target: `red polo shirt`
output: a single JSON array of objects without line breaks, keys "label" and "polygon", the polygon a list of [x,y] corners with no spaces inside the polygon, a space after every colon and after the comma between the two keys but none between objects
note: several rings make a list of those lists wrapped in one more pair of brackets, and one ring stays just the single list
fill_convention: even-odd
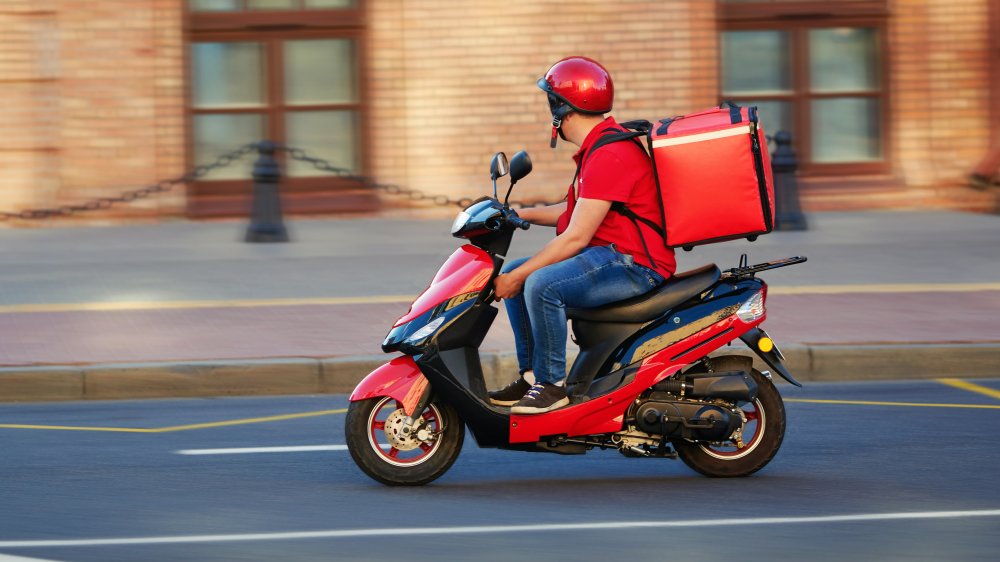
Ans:
[{"label": "red polo shirt", "polygon": [[[567,209],[557,222],[557,235],[566,230],[578,198],[596,199],[622,203],[635,213],[663,227],[651,162],[646,151],[631,141],[622,141],[604,145],[590,155],[583,164],[576,186],[570,185],[567,200]],[[666,247],[662,237],[650,227],[638,221],[638,227],[653,259],[651,264],[640,238],[638,228],[626,217],[614,211],[609,211],[595,233],[588,246],[605,246],[614,244],[619,251],[633,256],[636,262],[656,271],[666,279],[676,270],[674,250]],[[590,148],[608,128],[623,130],[611,116],[591,131],[573,158],[578,164]]]}]

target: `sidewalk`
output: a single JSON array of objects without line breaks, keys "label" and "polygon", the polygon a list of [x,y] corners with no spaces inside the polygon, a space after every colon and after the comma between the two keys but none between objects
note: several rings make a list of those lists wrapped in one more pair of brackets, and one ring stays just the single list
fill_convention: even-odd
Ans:
[{"label": "sidewalk", "polygon": [[[292,244],[252,245],[240,241],[245,224],[179,222],[148,226],[0,231],[0,401],[284,393],[344,392],[385,359],[379,346],[387,331],[459,242],[448,235],[449,220],[394,219],[382,217],[291,221]],[[1000,217],[957,213],[827,213],[810,215],[810,231],[773,233],[754,243],[731,242],[678,253],[679,271],[713,261],[723,268],[735,266],[741,252],[749,252],[751,263],[792,255],[808,255],[808,263],[764,273],[770,286],[766,327],[788,357],[790,369],[801,380],[1000,376]],[[502,313],[482,348],[488,383],[501,384],[514,372],[513,341]],[[511,256],[536,251],[553,231],[535,227],[516,239]]]}]

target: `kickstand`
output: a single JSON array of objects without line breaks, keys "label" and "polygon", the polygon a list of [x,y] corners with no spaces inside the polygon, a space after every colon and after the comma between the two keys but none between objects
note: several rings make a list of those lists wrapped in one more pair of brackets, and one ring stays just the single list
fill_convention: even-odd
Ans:
[{"label": "kickstand", "polygon": [[654,455],[658,457],[676,458],[678,454],[667,446],[667,438],[663,437],[654,453]]}]

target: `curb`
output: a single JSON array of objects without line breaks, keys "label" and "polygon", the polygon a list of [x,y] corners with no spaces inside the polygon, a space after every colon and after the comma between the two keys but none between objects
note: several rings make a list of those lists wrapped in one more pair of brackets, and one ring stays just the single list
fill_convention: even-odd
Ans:
[{"label": "curb", "polygon": [[[387,355],[313,358],[286,358],[150,363],[122,363],[17,367],[0,368],[0,402],[25,402],[226,396],[349,393],[364,376],[391,358]],[[1000,343],[958,344],[801,345],[783,347],[787,367],[801,382],[913,379],[944,377],[1000,377]],[[487,386],[496,389],[507,383],[517,371],[516,356],[510,352],[482,354],[482,364]],[[716,354],[752,355],[751,350],[742,347],[719,350]],[[755,358],[756,368],[768,369]],[[572,361],[576,351],[570,351],[568,359]]]}]

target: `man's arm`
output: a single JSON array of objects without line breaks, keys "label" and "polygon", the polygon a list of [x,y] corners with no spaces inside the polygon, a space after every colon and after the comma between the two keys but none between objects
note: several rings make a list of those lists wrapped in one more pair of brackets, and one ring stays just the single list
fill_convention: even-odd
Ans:
[{"label": "man's arm", "polygon": [[525,280],[531,273],[543,267],[569,258],[576,255],[588,245],[610,209],[612,201],[582,198],[577,201],[567,229],[547,244],[533,257],[516,269],[507,274],[498,276],[495,282],[495,290],[497,298],[509,298],[515,296],[521,292]]},{"label": "man's arm", "polygon": [[526,208],[518,210],[518,214],[522,219],[534,224],[541,226],[548,226],[552,227],[556,226],[558,219],[565,211],[567,205],[565,201],[557,204],[540,207],[536,207]]}]

